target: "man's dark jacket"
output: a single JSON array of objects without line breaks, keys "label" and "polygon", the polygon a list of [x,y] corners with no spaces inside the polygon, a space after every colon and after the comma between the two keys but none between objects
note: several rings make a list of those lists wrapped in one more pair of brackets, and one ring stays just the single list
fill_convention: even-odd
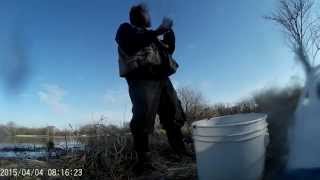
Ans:
[{"label": "man's dark jacket", "polygon": [[[150,44],[155,44],[158,48],[166,51],[171,54],[174,52],[175,46],[175,37],[173,31],[170,31],[165,34],[162,41],[158,40],[157,36],[159,35],[157,31],[138,28],[128,23],[122,23],[119,28],[116,35],[116,41],[121,49],[129,56],[134,56],[137,52],[146,47],[152,45]],[[138,68],[126,75],[126,79],[156,79],[163,78],[162,68],[160,64],[159,66],[148,64]],[[164,48],[163,44],[169,45]]]}]

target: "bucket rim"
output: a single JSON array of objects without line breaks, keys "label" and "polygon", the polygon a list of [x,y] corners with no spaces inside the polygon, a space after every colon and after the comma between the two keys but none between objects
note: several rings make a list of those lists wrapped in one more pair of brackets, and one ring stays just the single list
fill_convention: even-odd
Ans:
[{"label": "bucket rim", "polygon": [[[251,124],[262,121],[267,119],[268,115],[264,113],[238,113],[240,114],[227,115],[215,117],[209,119],[205,119],[193,122],[192,125],[193,128],[218,128],[222,127],[239,126]],[[260,115],[262,116],[257,119],[251,120],[249,121],[233,123],[225,124],[221,124],[212,126],[208,126],[198,125],[197,124],[201,123],[199,122],[210,121],[208,120],[212,121],[223,118],[228,118],[238,116],[241,115]]]},{"label": "bucket rim", "polygon": [[[251,133],[252,136],[245,136],[241,138],[235,139],[228,139],[228,137],[224,137],[226,139],[214,140],[215,139],[205,140],[201,139],[201,137],[193,137],[193,140],[198,142],[209,143],[217,143],[221,144],[230,143],[237,143],[242,142],[249,141],[256,138],[263,136],[267,136],[269,133],[267,128],[263,129],[265,130],[258,131],[254,133]],[[224,138],[223,137],[219,137],[222,138]]]},{"label": "bucket rim", "polygon": [[219,137],[235,137],[248,135],[256,133],[265,131],[266,129],[268,132],[268,125],[266,124],[264,124],[261,128],[252,130],[251,131],[247,131],[245,132],[232,134],[222,135],[206,135],[196,134],[192,134],[194,138],[195,137],[214,137],[212,138]]}]

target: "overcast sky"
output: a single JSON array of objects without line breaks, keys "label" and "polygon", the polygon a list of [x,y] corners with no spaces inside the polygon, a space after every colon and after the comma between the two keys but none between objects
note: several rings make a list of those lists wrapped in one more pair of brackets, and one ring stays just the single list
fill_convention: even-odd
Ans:
[{"label": "overcast sky", "polygon": [[[131,105],[128,95],[126,82],[118,76],[118,70],[116,44],[114,40],[116,30],[120,24],[127,21],[129,7],[139,1],[97,0],[88,1],[82,0],[36,0],[20,1],[1,1],[0,10],[1,23],[0,34],[0,56],[3,68],[14,59],[20,58],[26,67],[28,76],[24,85],[16,93],[9,93],[3,79],[1,83],[0,102],[0,125],[12,120],[20,125],[37,127],[47,125],[54,125],[61,128],[67,127],[68,123],[77,126],[97,120],[101,115],[106,116],[107,122],[118,124],[124,121],[129,121],[131,114]],[[303,79],[301,68],[294,60],[292,53],[286,46],[284,36],[276,25],[262,18],[274,10],[277,0],[244,0],[240,1],[228,0],[203,0],[199,1],[169,0],[150,1],[146,1],[150,8],[153,27],[157,27],[163,16],[171,16],[174,20],[174,28],[177,40],[175,56],[180,65],[180,70],[171,78],[176,87],[190,86],[202,92],[210,103],[222,102],[227,103],[232,103],[248,97],[255,91],[266,87],[277,86],[286,86],[294,76]],[[23,56],[16,56],[17,46],[21,48]]]}]

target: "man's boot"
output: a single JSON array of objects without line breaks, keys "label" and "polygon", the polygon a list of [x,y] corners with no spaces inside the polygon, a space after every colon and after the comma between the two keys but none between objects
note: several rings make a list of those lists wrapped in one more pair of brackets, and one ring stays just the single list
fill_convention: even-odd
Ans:
[{"label": "man's boot", "polygon": [[152,165],[152,157],[151,152],[137,152],[138,158],[138,160],[133,167],[133,172],[134,172],[136,176],[140,176],[144,174],[150,174],[157,169]]},{"label": "man's boot", "polygon": [[174,151],[181,159],[186,156],[191,158],[193,157],[191,153],[187,151],[187,150],[183,141],[183,136],[180,128],[171,128],[167,130],[166,131],[168,139],[170,145]]},{"label": "man's boot", "polygon": [[134,164],[133,168],[133,172],[138,176],[142,175],[143,174],[148,173],[154,170],[155,169],[152,164],[152,158],[151,153],[149,150],[149,138],[148,134],[133,134],[134,142],[134,146],[135,150],[137,153],[138,159],[136,163]]}]

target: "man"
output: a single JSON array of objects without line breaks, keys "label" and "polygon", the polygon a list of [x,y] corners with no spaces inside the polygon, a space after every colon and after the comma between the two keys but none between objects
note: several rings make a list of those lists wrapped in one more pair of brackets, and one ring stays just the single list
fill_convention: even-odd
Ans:
[{"label": "man", "polygon": [[[124,23],[120,25],[116,35],[116,42],[118,43],[119,61],[120,76],[126,78],[128,85],[130,98],[133,105],[132,111],[133,115],[130,123],[130,127],[133,137],[135,150],[138,155],[138,165],[142,170],[151,165],[151,159],[149,145],[149,134],[153,132],[154,125],[156,114],[158,114],[162,125],[166,132],[169,143],[175,152],[179,155],[187,155],[183,141],[183,137],[181,131],[181,127],[184,123],[185,117],[175,90],[167,74],[163,70],[163,60],[160,51],[165,51],[170,54],[174,53],[175,45],[175,38],[173,30],[171,29],[172,21],[165,19],[161,25],[155,30],[150,29],[151,25],[150,16],[146,6],[140,4],[132,7],[129,14],[130,18],[130,23]],[[163,35],[163,41],[158,40],[159,35]]]}]

